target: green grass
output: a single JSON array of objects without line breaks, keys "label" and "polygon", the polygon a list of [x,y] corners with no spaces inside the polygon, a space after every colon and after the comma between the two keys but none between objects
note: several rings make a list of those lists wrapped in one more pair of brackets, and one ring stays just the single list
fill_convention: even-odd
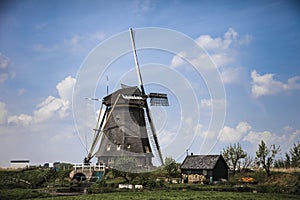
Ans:
[{"label": "green grass", "polygon": [[0,189],[0,199],[29,199],[38,198],[47,197],[51,196],[51,195],[40,190],[26,189]]},{"label": "green grass", "polygon": [[85,200],[99,199],[114,200],[125,199],[138,200],[142,199],[151,200],[156,200],[161,199],[159,200],[167,199],[165,200],[179,199],[183,200],[202,199],[209,200],[213,199],[217,199],[228,200],[226,199],[234,200],[238,200],[242,199],[245,200],[253,200],[251,199],[260,200],[264,200],[264,199],[268,200],[273,199],[271,200],[293,199],[298,200],[300,196],[291,195],[263,193],[249,193],[227,192],[222,192],[200,191],[202,192],[196,191],[184,191],[147,191],[135,192],[131,191],[125,192],[119,192],[98,194],[88,195],[84,195],[68,197],[60,197],[44,198],[40,200],[44,200]]}]

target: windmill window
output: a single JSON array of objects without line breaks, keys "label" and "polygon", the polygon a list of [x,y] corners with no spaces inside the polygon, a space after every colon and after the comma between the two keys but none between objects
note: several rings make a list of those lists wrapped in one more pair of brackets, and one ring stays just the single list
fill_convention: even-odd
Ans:
[{"label": "windmill window", "polygon": [[117,150],[121,150],[121,144],[118,144],[117,146]]},{"label": "windmill window", "polygon": [[111,147],[111,145],[109,143],[107,146],[107,151],[110,151]]},{"label": "windmill window", "polygon": [[145,146],[145,149],[146,153],[150,153],[150,149],[149,146]]}]

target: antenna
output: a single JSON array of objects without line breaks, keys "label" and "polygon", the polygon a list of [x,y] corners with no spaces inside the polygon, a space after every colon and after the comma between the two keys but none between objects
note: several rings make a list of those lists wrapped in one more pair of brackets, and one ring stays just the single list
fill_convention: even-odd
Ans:
[{"label": "antenna", "polygon": [[109,83],[108,76],[106,76],[106,90],[108,96],[109,90]]}]

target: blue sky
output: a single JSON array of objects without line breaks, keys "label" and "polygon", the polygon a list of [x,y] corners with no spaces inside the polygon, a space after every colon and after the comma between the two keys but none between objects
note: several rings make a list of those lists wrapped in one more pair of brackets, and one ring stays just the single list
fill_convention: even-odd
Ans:
[{"label": "blue sky", "polygon": [[[157,51],[138,51],[140,62],[143,66],[154,62],[163,64],[190,80],[197,97],[197,103],[202,116],[195,127],[194,144],[189,147],[183,145],[180,149],[181,153],[173,154],[171,148],[163,148],[163,156],[172,156],[180,161],[186,148],[190,148],[194,153],[198,153],[201,142],[213,135],[212,139],[219,140],[210,153],[218,153],[228,144],[238,142],[253,156],[259,140],[263,139],[269,144],[274,143],[281,146],[283,155],[295,143],[300,140],[300,108],[299,104],[300,90],[300,4],[296,1],[175,1],[136,0],[134,1],[0,1],[0,141],[1,155],[0,166],[8,166],[11,159],[30,159],[32,163],[39,163],[59,161],[81,162],[86,153],[83,139],[79,137],[73,120],[72,99],[72,91],[76,81],[76,77],[81,65],[92,50],[98,45],[115,35],[132,28],[156,27],[177,31],[193,39],[207,51],[220,72],[226,92],[226,115],[223,128],[217,133],[209,133],[208,129],[211,110],[211,102],[203,81],[199,81],[200,89],[195,89],[195,78],[192,72],[173,55]],[[174,131],[179,123],[188,127],[188,118],[180,117],[179,107],[176,102],[176,97],[180,94],[169,94],[172,105],[164,110],[153,111],[157,118],[164,117],[167,125],[157,123],[161,132],[159,136],[163,147],[168,145],[166,141],[176,133],[179,139],[185,134]],[[113,64],[106,73],[109,77],[111,88],[116,87],[123,74],[135,68],[130,55]],[[96,95],[105,96],[105,78],[101,78]],[[126,68],[118,69],[125,62]],[[179,91],[180,85],[176,86]]]}]

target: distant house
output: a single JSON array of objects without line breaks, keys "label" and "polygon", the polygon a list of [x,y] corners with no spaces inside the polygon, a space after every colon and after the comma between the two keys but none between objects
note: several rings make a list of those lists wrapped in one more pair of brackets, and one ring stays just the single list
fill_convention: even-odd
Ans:
[{"label": "distant house", "polygon": [[229,168],[226,162],[222,156],[223,155],[188,155],[185,159],[180,167],[182,174],[186,177],[193,177],[188,175],[202,176],[201,177],[205,176],[205,178],[211,181],[218,181],[222,179],[224,179],[228,180],[228,170]]},{"label": "distant house", "polygon": [[11,160],[10,163],[10,167],[14,169],[23,168],[28,168],[29,166],[30,161],[28,160]]}]

